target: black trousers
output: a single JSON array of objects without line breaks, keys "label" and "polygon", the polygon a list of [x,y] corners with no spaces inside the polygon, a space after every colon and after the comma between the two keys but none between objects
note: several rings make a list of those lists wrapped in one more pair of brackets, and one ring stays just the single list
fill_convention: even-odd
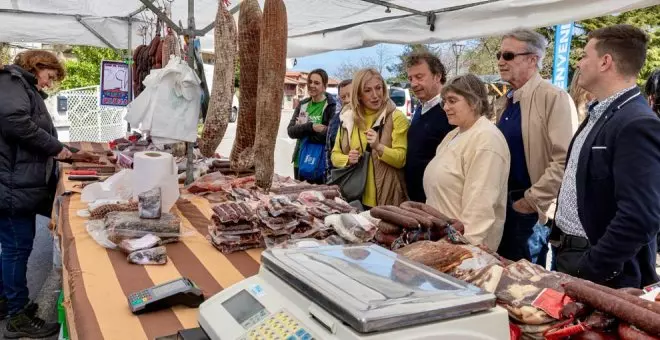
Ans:
[{"label": "black trousers", "polygon": [[560,244],[554,257],[554,262],[557,271],[577,277],[580,262],[586,251],[589,251],[590,245],[588,239],[561,233],[560,238]]}]

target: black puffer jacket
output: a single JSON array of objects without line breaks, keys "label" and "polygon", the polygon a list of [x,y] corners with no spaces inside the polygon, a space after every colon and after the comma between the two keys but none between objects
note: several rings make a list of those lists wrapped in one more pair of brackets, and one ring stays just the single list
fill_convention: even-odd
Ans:
[{"label": "black puffer jacket", "polygon": [[35,76],[19,67],[12,65],[0,69],[0,215],[4,216],[42,214],[49,214],[54,194],[55,184],[55,163],[54,158],[64,147],[57,139],[57,133],[44,102],[45,95],[36,88],[37,80]]}]

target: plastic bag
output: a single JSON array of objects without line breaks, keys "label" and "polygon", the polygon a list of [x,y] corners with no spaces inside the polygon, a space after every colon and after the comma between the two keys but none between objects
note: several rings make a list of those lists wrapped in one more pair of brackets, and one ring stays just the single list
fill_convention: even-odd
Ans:
[{"label": "plastic bag", "polygon": [[84,187],[81,193],[81,201],[86,202],[92,202],[103,199],[123,200],[127,201],[131,199],[133,196],[132,169],[125,169],[113,175],[102,182],[93,183]]},{"label": "plastic bag", "polygon": [[[326,218],[325,223],[333,226],[338,235],[339,235],[346,240],[352,243],[362,243],[367,241],[373,239],[377,230],[375,226],[362,216],[354,214],[343,214],[339,215],[332,215]],[[338,219],[330,218],[334,216],[338,216]]]},{"label": "plastic bag", "polygon": [[91,220],[86,222],[85,226],[88,233],[98,244],[105,248],[110,249],[116,249],[117,245],[111,241],[110,241],[108,233],[106,229],[105,230],[105,225],[103,220]]},{"label": "plastic bag", "polygon": [[163,265],[167,263],[166,248],[163,246],[158,247],[136,251],[132,253],[130,253],[127,257],[128,262],[131,263],[143,265],[151,264],[154,265]]},{"label": "plastic bag", "polygon": [[108,234],[108,238],[113,242],[118,243],[123,239],[138,238],[150,234],[160,237],[164,242],[175,241],[180,237],[193,235],[194,231],[184,228],[180,220],[177,216],[167,213],[162,214],[161,219],[141,219],[137,212],[110,212],[104,220],[104,223]]}]

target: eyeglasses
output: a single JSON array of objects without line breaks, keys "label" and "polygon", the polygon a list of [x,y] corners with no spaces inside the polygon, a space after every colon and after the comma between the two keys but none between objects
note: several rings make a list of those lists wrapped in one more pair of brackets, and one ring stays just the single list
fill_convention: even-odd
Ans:
[{"label": "eyeglasses", "polygon": [[498,60],[502,57],[505,61],[509,61],[513,60],[516,56],[526,55],[530,55],[533,54],[532,52],[516,53],[508,51],[504,51],[506,52],[497,52],[495,56],[496,56],[496,60]]}]

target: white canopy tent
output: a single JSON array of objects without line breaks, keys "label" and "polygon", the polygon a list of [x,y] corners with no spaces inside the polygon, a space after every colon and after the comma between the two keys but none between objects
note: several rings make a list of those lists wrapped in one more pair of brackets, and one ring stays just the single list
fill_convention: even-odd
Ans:
[{"label": "white canopy tent", "polygon": [[[289,26],[288,57],[293,58],[335,50],[360,48],[382,42],[395,43],[433,43],[499,34],[514,28],[545,26],[660,4],[660,0],[412,0],[284,0],[287,6]],[[138,0],[0,0],[0,42],[32,42],[102,46],[124,49],[140,45],[143,40],[138,34],[142,12],[149,10]],[[217,8],[217,0],[194,0],[195,4],[194,19],[197,27],[204,31],[212,28]],[[188,0],[174,0],[172,4],[172,19],[174,23],[188,27]],[[201,37],[203,50],[213,50],[213,34]],[[237,17],[239,0],[231,0],[230,8]]]}]

